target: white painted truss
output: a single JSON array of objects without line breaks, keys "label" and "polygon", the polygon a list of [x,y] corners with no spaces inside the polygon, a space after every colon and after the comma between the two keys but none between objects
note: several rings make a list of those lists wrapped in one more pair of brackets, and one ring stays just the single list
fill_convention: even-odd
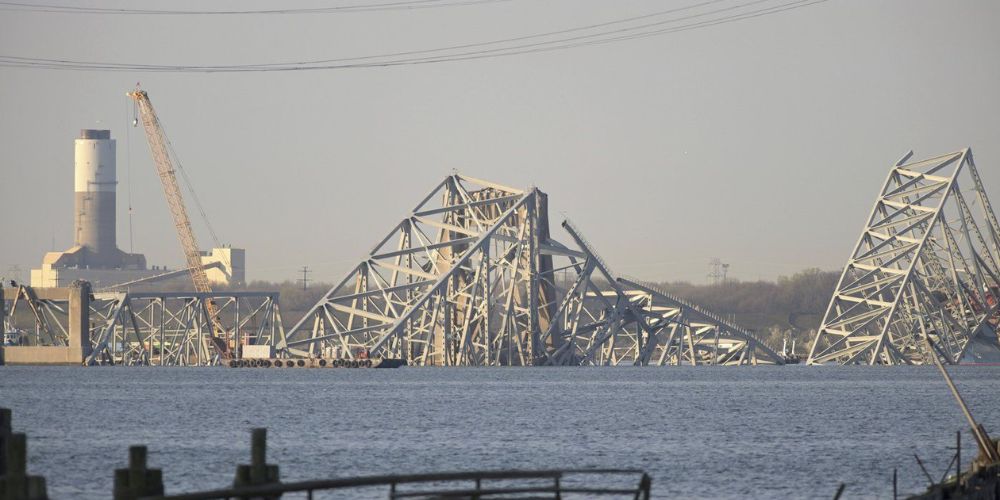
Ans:
[{"label": "white painted truss", "polygon": [[[841,276],[807,360],[811,364],[831,363],[852,364],[916,364],[929,362],[932,354],[949,363],[959,363],[975,338],[995,343],[998,314],[1000,229],[975,166],[970,149],[909,163],[911,152],[893,166]],[[930,354],[925,337],[936,351]]]},{"label": "white painted truss", "polygon": [[[157,366],[207,366],[221,364],[218,350],[211,345],[213,327],[218,342],[224,342],[239,358],[243,345],[272,345],[281,336],[282,326],[277,292],[245,292],[220,291],[216,292],[95,292],[90,302],[91,337],[93,349],[84,364],[150,365]],[[209,321],[210,310],[217,315],[214,321]]]},{"label": "white painted truss", "polygon": [[373,356],[405,359],[409,364],[445,366],[715,364],[783,363],[783,359],[749,332],[645,285],[615,277],[577,230],[567,222],[563,224],[575,244],[565,245],[549,237],[547,196],[537,189],[520,190],[456,174],[446,178],[376,245],[367,258],[334,287],[276,344],[278,349],[289,356],[353,358],[363,351]]},{"label": "white painted truss", "polygon": [[[91,348],[85,354],[84,365],[104,364],[170,366],[220,365],[219,350],[213,347],[210,333],[215,328],[217,342],[225,342],[230,352],[240,356],[245,345],[273,346],[283,335],[278,292],[216,291],[207,293],[191,292],[92,292],[85,304],[84,319]],[[18,345],[37,346],[68,346],[70,337],[70,305],[66,297],[44,292],[40,298],[32,287],[21,286],[14,289],[6,289],[0,298],[12,301],[9,311],[2,308],[5,331],[18,333]],[[216,319],[210,321],[209,310],[215,310]]]}]

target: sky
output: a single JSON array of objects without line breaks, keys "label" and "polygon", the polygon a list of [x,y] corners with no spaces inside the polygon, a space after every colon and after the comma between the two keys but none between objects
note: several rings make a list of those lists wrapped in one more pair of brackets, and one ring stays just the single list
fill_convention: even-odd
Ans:
[{"label": "sky", "polygon": [[[183,257],[141,127],[132,128],[132,106],[125,93],[142,82],[222,244],[246,248],[248,279],[295,280],[302,265],[312,269],[311,279],[328,282],[340,279],[445,176],[457,171],[511,186],[536,186],[549,194],[553,224],[568,215],[615,271],[648,280],[705,283],[713,257],[730,264],[729,277],[743,280],[772,279],[808,268],[840,269],[847,259],[890,166],[909,149],[919,159],[971,147],[989,193],[1000,193],[1000,29],[1000,3],[989,1],[831,0],[774,14],[663,35],[560,50],[430,64],[278,72],[206,73],[66,71],[0,66],[0,275],[39,266],[44,252],[69,248],[73,242],[73,141],[83,128],[110,128],[118,143],[118,247],[146,254],[148,264],[180,267]],[[342,58],[470,44],[587,26],[702,3],[697,0],[510,0],[433,8],[280,15],[126,15],[15,11],[0,5],[0,56],[164,65],[239,65]],[[384,1],[144,1],[71,4],[134,9],[245,10],[371,4]],[[670,15],[675,17],[749,3],[745,0],[718,0],[711,5]],[[194,206],[189,206],[201,247],[213,242]],[[788,2],[764,0],[761,7]],[[134,210],[129,228],[128,197]]]}]

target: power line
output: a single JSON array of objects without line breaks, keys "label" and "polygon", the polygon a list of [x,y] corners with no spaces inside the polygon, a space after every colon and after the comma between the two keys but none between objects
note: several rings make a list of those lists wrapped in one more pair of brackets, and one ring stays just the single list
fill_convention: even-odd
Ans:
[{"label": "power line", "polygon": [[[324,65],[315,63],[330,61],[344,61],[373,59],[408,54],[438,52],[450,50],[454,47],[408,52],[317,61],[248,65],[204,66],[154,65],[91,62],[51,59],[25,58],[0,55],[0,66],[95,71],[206,72],[260,72],[347,69],[422,64],[488,58],[564,49],[615,42],[692,30],[773,14],[821,3],[828,0],[800,0],[760,9],[665,29],[654,30],[603,39],[597,38],[638,29],[661,25],[762,3],[771,0],[758,0],[718,10],[650,24],[555,40],[493,49],[436,56],[361,63]],[[581,30],[588,27],[567,30],[456,47],[466,47],[496,44],[511,40],[519,40],[549,36],[553,33],[562,33]],[[606,25],[627,21],[620,20],[601,24]]]},{"label": "power line", "polygon": [[0,11],[43,13],[123,15],[183,15],[187,16],[198,15],[274,15],[343,13],[425,9],[504,2],[512,0],[409,0],[374,4],[359,4],[329,7],[289,9],[208,11],[200,10],[167,10],[111,8],[80,6],[68,6],[48,4],[34,4],[19,2],[0,1]]},{"label": "power line", "polygon": [[[625,18],[610,21],[549,32],[481,42],[456,45],[438,48],[390,53],[374,55],[297,62],[293,64],[324,64],[405,56],[436,53],[510,43],[549,37],[627,23],[695,9],[701,7],[722,2],[728,0],[708,0],[696,4]],[[727,8],[719,11],[712,11],[697,15],[692,17],[707,15],[731,9]],[[279,66],[286,63],[256,65],[260,67]],[[684,17],[662,22],[673,22],[686,19]],[[749,4],[764,2],[769,0],[755,0]],[[596,36],[600,34],[589,35]]]},{"label": "power line", "polygon": [[[128,71],[213,73],[218,72],[262,72],[349,69],[424,64],[490,58],[567,49],[604,44],[694,30],[775,14],[826,2],[828,0],[796,0],[666,28],[665,25],[758,5],[773,0],[756,0],[711,11],[634,26],[628,26],[600,32],[526,44],[422,57],[403,58],[399,56],[451,51],[455,49],[488,46],[592,29],[592,26],[608,26],[699,7],[718,2],[723,0],[712,0],[691,6],[588,26],[501,40],[418,51],[400,52],[387,54],[315,61],[245,65],[199,66],[176,65],[152,65],[17,57],[0,55],[0,67],[14,67],[82,71]],[[326,63],[348,61],[343,64],[325,64]]]},{"label": "power line", "polygon": [[[288,63],[275,63],[240,66],[258,68],[277,67],[293,65],[314,65],[388,58],[424,54],[428,54],[505,44],[540,38],[546,38],[554,36],[612,26],[694,9],[705,6],[722,2],[728,0],[708,0],[691,5],[620,19],[566,29],[510,38],[499,39],[482,42],[448,46],[430,49],[395,52],[371,55],[317,60],[299,61]],[[111,67],[134,68],[139,67],[154,70],[168,68],[162,65],[104,63],[90,61],[72,61],[57,59],[33,59],[39,61],[44,61],[52,63],[72,63],[94,65],[102,65]],[[661,23],[674,22],[691,18],[708,15],[770,0],[755,0],[748,3],[686,17],[665,20]],[[219,68],[219,66],[201,66],[198,68]],[[29,59],[10,56],[13,59]],[[560,40],[553,40],[546,43],[554,43]],[[587,36],[597,36],[602,34],[598,33]],[[506,47],[509,49],[517,47]]]}]

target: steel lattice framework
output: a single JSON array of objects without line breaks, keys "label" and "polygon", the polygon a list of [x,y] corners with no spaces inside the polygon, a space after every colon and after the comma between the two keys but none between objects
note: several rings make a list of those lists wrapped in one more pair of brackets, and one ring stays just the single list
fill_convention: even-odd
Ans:
[{"label": "steel lattice framework", "polygon": [[997,260],[1000,255],[1000,229],[969,150],[964,150],[908,164],[910,152],[892,167],[858,241],[844,269],[807,360],[812,364],[835,362],[845,364],[913,364],[930,362],[925,336],[945,363],[958,363],[976,338],[996,343],[996,332],[1000,268]]},{"label": "steel lattice framework", "polygon": [[[92,350],[84,364],[100,364],[178,366],[218,365],[222,360],[208,340],[212,332],[239,354],[239,347],[246,344],[272,345],[282,332],[278,292],[230,292],[94,292],[90,306]],[[217,319],[210,324],[210,303]]]},{"label": "steel lattice framework", "polygon": [[373,356],[403,358],[410,364],[447,366],[554,365],[736,364],[783,363],[782,358],[747,331],[646,285],[615,277],[574,225],[563,223],[574,244],[566,245],[550,238],[546,195],[537,189],[520,190],[456,174],[443,180],[371,250],[369,256],[328,292],[276,345],[287,356],[355,357],[362,350]]},{"label": "steel lattice framework", "polygon": [[[178,366],[218,365],[223,361],[209,342],[209,333],[213,331],[239,356],[243,345],[273,345],[280,339],[284,338],[278,292],[256,291],[221,291],[208,293],[186,291],[182,292],[94,292],[89,296],[87,312],[91,350],[83,364],[100,364]],[[24,345],[47,346],[67,346],[69,338],[69,305],[66,299],[39,298],[32,287],[21,286],[6,296],[13,303],[3,318],[6,331],[17,332]],[[210,324],[209,303],[213,306],[218,319]]]},{"label": "steel lattice framework", "polygon": [[27,345],[67,346],[69,337],[67,300],[40,299],[33,288],[26,286],[20,286],[9,290],[14,290],[13,295],[6,295],[2,298],[12,297],[10,309],[5,311],[2,326],[5,332],[17,332]]}]

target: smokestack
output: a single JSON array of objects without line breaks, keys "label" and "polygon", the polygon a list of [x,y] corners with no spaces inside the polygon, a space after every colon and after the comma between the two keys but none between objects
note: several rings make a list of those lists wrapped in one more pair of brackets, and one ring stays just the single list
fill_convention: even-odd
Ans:
[{"label": "smokestack", "polygon": [[121,254],[116,245],[116,141],[110,137],[110,130],[94,130],[84,129],[75,141],[75,244],[86,249],[84,258],[86,266],[95,267],[115,267],[120,265]]}]

